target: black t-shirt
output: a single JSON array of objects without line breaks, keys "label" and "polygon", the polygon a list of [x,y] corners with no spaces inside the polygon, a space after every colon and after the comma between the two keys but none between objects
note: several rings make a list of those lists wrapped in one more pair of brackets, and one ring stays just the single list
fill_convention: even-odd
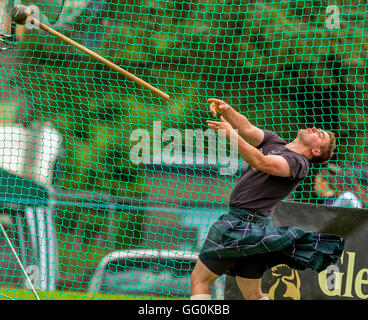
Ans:
[{"label": "black t-shirt", "polygon": [[281,138],[275,133],[268,130],[264,130],[264,137],[263,141],[257,148],[265,155],[279,155],[285,158],[288,162],[290,166],[292,177],[285,178],[271,175],[260,171],[248,166],[246,170],[230,195],[230,206],[248,209],[256,212],[262,215],[270,215],[274,210],[277,203],[289,195],[308,174],[309,168],[309,162],[306,156],[287,149],[285,146],[287,142]]}]

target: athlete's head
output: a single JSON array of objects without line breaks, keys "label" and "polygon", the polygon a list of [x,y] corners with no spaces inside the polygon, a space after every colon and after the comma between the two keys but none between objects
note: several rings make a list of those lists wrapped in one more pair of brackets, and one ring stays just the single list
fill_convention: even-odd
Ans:
[{"label": "athlete's head", "polygon": [[311,156],[310,161],[313,163],[324,163],[331,159],[334,151],[336,147],[336,143],[335,134],[332,132],[319,129],[312,127],[313,128],[300,129],[298,133],[298,137],[301,143],[302,143],[310,149],[310,154]]}]

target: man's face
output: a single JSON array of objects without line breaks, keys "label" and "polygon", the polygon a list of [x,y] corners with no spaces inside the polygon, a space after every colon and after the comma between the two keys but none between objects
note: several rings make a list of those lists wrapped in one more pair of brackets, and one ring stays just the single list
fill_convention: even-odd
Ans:
[{"label": "man's face", "polygon": [[317,129],[316,127],[311,127],[313,128],[301,129],[299,131],[298,136],[303,143],[309,147],[314,150],[320,150],[328,146],[329,142],[330,142],[330,138],[327,132],[321,129]]}]

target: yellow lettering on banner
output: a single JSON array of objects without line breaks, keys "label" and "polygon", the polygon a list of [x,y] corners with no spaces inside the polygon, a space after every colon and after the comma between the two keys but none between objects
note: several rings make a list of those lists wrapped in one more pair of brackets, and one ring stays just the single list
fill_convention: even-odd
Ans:
[{"label": "yellow lettering on banner", "polygon": [[[367,285],[368,283],[368,269],[362,269],[357,273],[355,283],[355,290],[357,297],[361,298],[362,299],[368,299],[368,293],[366,294],[363,293],[362,288],[363,284]],[[365,274],[367,278],[363,279],[363,277]]]},{"label": "yellow lettering on banner", "polygon": [[[335,272],[334,271],[332,275],[327,276],[327,270],[328,269],[324,270],[318,274],[318,279],[320,288],[323,293],[328,296],[341,296],[341,293],[342,281],[344,273],[340,272]],[[334,277],[335,282],[334,289],[329,289],[327,285],[327,281],[329,277]]]},{"label": "yellow lettering on banner", "polygon": [[[328,296],[341,296],[341,291],[344,272],[333,272],[333,274],[329,275],[327,275],[328,269],[325,269],[325,270],[319,273],[318,276],[318,280],[320,288],[323,293]],[[332,278],[333,279],[335,284],[332,290],[328,286],[327,282],[331,283]],[[343,264],[344,256],[344,250],[340,258],[341,264]]]},{"label": "yellow lettering on banner", "polygon": [[346,286],[345,293],[342,295],[345,297],[353,297],[352,292],[353,276],[355,260],[355,252],[346,252],[348,256],[348,264],[346,282]]},{"label": "yellow lettering on banner", "polygon": [[[344,254],[346,253],[348,257],[346,262],[347,262],[346,278],[342,279],[346,272],[339,272],[339,267],[335,265],[332,265],[318,274],[318,280],[321,291],[326,295],[329,296],[356,297],[362,299],[368,299],[368,268],[360,269],[354,276],[355,260],[356,252],[346,252],[344,251],[340,258],[341,264],[344,264]],[[343,295],[341,294],[343,283],[346,290]],[[354,296],[353,293],[353,284],[354,286]]]}]

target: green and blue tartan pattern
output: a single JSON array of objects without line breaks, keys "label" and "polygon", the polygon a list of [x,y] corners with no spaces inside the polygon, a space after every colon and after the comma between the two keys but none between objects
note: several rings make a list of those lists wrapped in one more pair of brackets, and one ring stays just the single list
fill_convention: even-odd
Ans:
[{"label": "green and blue tartan pattern", "polygon": [[[345,240],[338,235],[317,233],[312,231],[307,231],[295,226],[276,227],[274,223],[272,215],[268,216],[261,216],[244,209],[235,208],[231,208],[228,214],[222,215],[211,227],[205,240],[200,253],[200,257],[215,259],[224,259],[241,257],[274,252],[279,252],[287,257],[287,264],[292,268],[302,270],[309,268],[319,272],[325,269],[330,265],[336,263],[343,251]],[[250,213],[260,219],[257,222],[247,221],[246,217]]]}]

